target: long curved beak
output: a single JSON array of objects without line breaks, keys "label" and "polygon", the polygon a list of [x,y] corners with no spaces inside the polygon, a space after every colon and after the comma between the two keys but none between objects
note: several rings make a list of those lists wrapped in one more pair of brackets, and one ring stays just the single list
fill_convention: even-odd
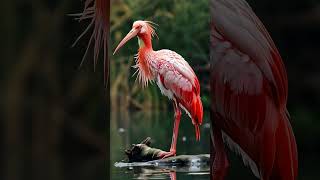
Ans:
[{"label": "long curved beak", "polygon": [[116,48],[113,53],[113,55],[128,41],[137,35],[139,31],[139,29],[132,29],[123,39]]}]

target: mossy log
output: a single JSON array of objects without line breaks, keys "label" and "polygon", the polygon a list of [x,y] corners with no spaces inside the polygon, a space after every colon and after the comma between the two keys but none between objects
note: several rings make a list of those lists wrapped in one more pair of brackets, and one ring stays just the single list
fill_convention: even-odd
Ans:
[{"label": "mossy log", "polygon": [[125,154],[127,155],[129,163],[134,162],[145,162],[159,159],[158,156],[159,153],[164,151],[159,149],[150,147],[151,143],[151,139],[152,138],[148,137],[140,143],[138,144],[132,144],[131,148],[125,150]]},{"label": "mossy log", "polygon": [[210,161],[210,154],[188,155],[183,155],[175,156],[163,159],[159,159],[157,155],[163,150],[155,148],[150,147],[151,142],[150,142],[152,138],[148,137],[139,144],[133,144],[130,149],[125,150],[125,154],[126,154],[128,158],[128,162],[120,162],[115,164],[116,167],[157,167],[169,169],[172,168],[178,169],[183,172],[185,168],[189,171],[191,166],[196,168],[194,169],[201,169],[203,170],[209,167]]}]

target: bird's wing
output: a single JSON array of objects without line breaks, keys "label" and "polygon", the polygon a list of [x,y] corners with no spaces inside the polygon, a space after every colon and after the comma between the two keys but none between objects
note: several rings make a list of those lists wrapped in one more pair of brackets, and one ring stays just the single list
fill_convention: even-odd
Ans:
[{"label": "bird's wing", "polygon": [[[286,113],[287,91],[287,78],[284,66],[278,51],[266,30],[247,3],[243,0],[217,0],[212,1],[211,12],[212,17],[211,32],[211,59],[212,63],[211,76],[211,109],[213,113],[213,123],[215,123],[237,144],[233,147],[241,147],[239,151],[245,160],[249,153],[250,159],[258,163],[260,169],[272,170],[275,162],[278,169],[292,168],[293,171],[288,170],[289,174],[294,172],[296,176],[297,164],[297,153],[294,136]],[[260,176],[256,168],[249,163],[255,175]],[[288,163],[288,167],[283,165]],[[242,154],[243,151],[248,154]]]},{"label": "bird's wing", "polygon": [[[271,118],[268,116],[275,116],[277,113],[275,104],[272,98],[272,92],[268,81],[255,63],[245,54],[231,47],[225,49],[221,47],[226,45],[222,43],[221,45],[214,46],[213,51],[219,56],[219,61],[215,63],[214,67],[212,68],[211,77],[212,105],[214,108],[214,112],[218,114],[224,119],[225,126],[244,130],[251,133],[253,137],[256,133],[261,131],[261,128],[267,124],[276,125],[273,121],[277,118],[272,118],[267,122],[264,120]],[[218,52],[223,49],[223,54]],[[273,129],[277,127],[272,127]]]},{"label": "bird's wing", "polygon": [[[227,137],[231,137],[225,139],[232,150],[234,150],[242,155],[245,164],[250,166],[254,174],[259,178],[259,173],[257,161],[260,157],[257,151],[262,145],[257,143],[263,142],[263,147],[269,147],[273,152],[275,141],[275,133],[278,126],[279,113],[277,108],[271,95],[272,93],[268,81],[258,67],[245,55],[234,49],[229,49],[222,55],[219,60],[212,69],[210,81],[211,81],[211,105],[213,126],[221,128]],[[273,153],[270,153],[270,161],[272,158]]]},{"label": "bird's wing", "polygon": [[273,91],[273,96],[282,107],[284,107],[287,100],[287,94],[288,88],[286,72],[280,55],[278,51],[264,26],[259,20],[245,0],[216,0],[212,2],[211,10],[212,12],[212,26],[221,35],[223,39],[232,43],[232,45],[242,52],[246,53],[268,81]]},{"label": "bird's wing", "polygon": [[173,51],[169,50],[161,50],[157,53],[162,55],[157,56],[157,60],[159,67],[159,73],[164,79],[164,85],[168,88],[172,90],[178,97],[182,97],[182,92],[193,92],[197,95],[201,94],[200,93],[200,87],[199,82],[193,70],[190,66],[184,59],[183,57]]}]

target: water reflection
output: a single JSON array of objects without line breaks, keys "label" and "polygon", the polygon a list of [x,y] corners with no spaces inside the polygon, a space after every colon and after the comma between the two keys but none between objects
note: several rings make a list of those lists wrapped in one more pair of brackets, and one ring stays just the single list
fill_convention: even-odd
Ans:
[{"label": "water reflection", "polygon": [[[181,175],[181,180],[183,175],[183,179],[191,179],[196,176],[201,177],[205,179],[209,179],[209,167],[207,163],[205,166],[197,167],[198,168],[193,167],[183,166],[178,167],[176,166],[159,167],[149,166],[145,166],[123,167],[122,168],[118,167],[118,173],[125,172],[123,173],[131,175],[132,179],[166,179],[175,180],[180,179],[176,177]],[[114,177],[116,177],[120,178],[121,176],[122,175],[118,174]],[[185,178],[188,177],[189,175],[189,178]]]},{"label": "water reflection", "polygon": [[156,169],[145,167],[134,167],[133,170],[133,178],[131,179],[164,179],[177,180],[177,173],[183,174],[185,176],[200,176],[207,177],[208,180],[209,178],[209,169],[208,169],[205,171],[194,172],[190,172],[185,170],[184,171],[180,171],[175,169],[166,169],[154,168]]},{"label": "water reflection", "polygon": [[133,179],[167,179],[176,180],[176,172],[168,169],[154,169],[146,168],[136,167],[134,168],[133,169]]}]

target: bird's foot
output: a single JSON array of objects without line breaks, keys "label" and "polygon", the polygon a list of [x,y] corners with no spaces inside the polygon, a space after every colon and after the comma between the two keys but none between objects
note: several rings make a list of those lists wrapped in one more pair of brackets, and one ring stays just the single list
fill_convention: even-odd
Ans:
[{"label": "bird's foot", "polygon": [[169,152],[163,151],[158,154],[158,158],[160,159],[164,159],[169,157],[176,156],[176,151],[174,150],[170,150]]}]

